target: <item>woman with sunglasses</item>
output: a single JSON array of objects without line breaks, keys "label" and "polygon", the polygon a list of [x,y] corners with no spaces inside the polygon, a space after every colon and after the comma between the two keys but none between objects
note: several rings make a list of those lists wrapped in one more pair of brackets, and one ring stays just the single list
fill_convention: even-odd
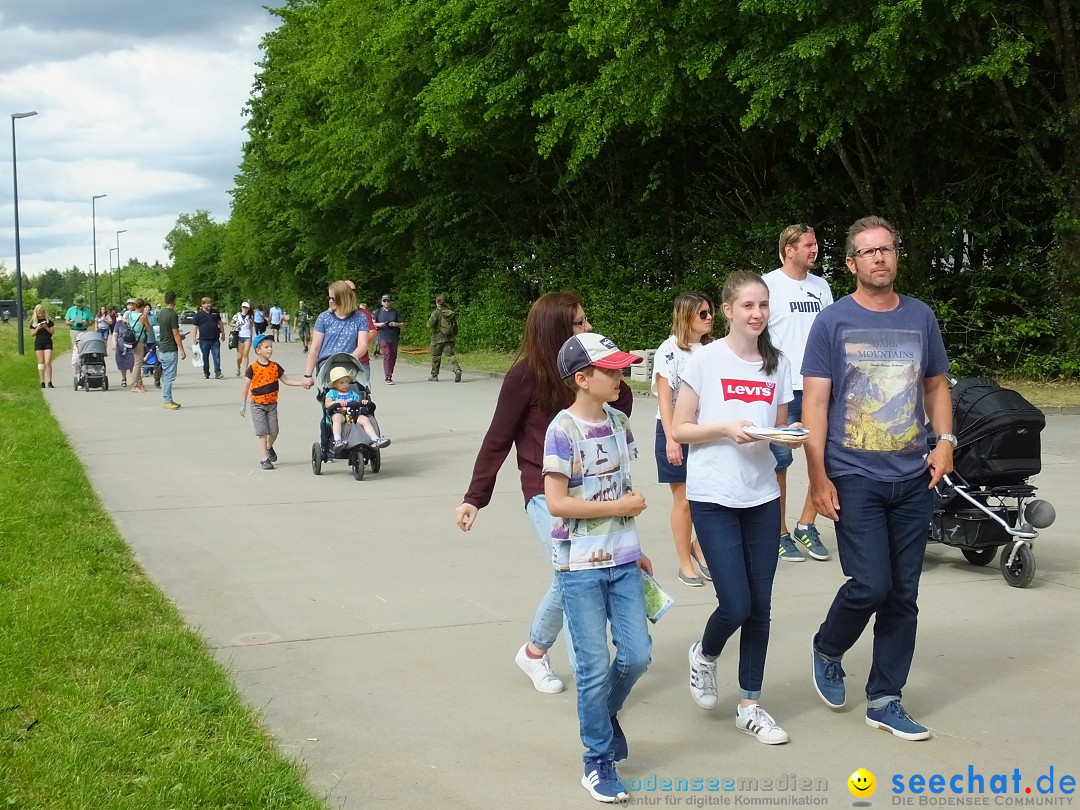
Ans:
[{"label": "woman with sunglasses", "polygon": [[[523,341],[516,362],[505,376],[492,419],[477,456],[468,490],[455,512],[455,522],[463,532],[473,528],[479,510],[490,502],[498,473],[512,446],[516,446],[517,460],[527,516],[543,549],[550,573],[552,519],[546,504],[542,471],[545,433],[554,416],[574,401],[575,393],[564,383],[557,364],[559,351],[565,341],[574,335],[592,331],[579,297],[570,291],[545,294],[533,304],[527,317]],[[548,653],[564,623],[562,601],[557,582],[554,577],[536,612],[528,642],[519,649],[515,660],[539,692],[551,694],[563,691],[563,682],[551,670]],[[631,413],[633,397],[627,383],[621,382],[619,399],[611,405],[627,414]]]},{"label": "woman with sunglasses", "polygon": [[[692,545],[692,523],[689,504],[686,498],[686,457],[689,447],[671,438],[672,418],[684,372],[692,353],[713,340],[711,333],[714,322],[714,305],[704,293],[690,292],[679,295],[674,302],[672,333],[658,348],[655,354],[652,393],[658,399],[654,451],[660,484],[667,483],[671,489],[673,500],[670,523],[679,563],[678,580],[691,587],[701,587],[711,575],[698,550]],[[701,573],[695,570],[695,560]]]}]

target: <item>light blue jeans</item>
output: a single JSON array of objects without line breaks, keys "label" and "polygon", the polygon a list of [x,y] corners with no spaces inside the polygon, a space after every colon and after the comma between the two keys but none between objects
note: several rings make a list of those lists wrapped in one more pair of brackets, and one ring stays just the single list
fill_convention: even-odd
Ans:
[{"label": "light blue jeans", "polygon": [[[575,677],[577,688],[580,737],[585,749],[584,760],[613,759],[611,717],[620,711],[633,686],[646,670],[651,660],[652,641],[648,631],[643,585],[636,562],[617,566],[573,571],[557,571],[556,577],[561,594],[568,628],[576,656]],[[608,643],[608,624],[616,651],[614,661],[610,657]]]},{"label": "light blue jeans", "polygon": [[178,367],[178,352],[171,352],[159,351],[157,354],[158,360],[162,368],[162,392],[164,403],[172,402],[172,387],[177,375]]},{"label": "light blue jeans", "polygon": [[[565,622],[562,599],[556,579],[554,575],[550,587],[541,600],[530,629],[530,642],[539,649],[546,651],[553,646],[561,629],[565,628]],[[547,508],[545,495],[537,495],[530,499],[526,506],[526,513],[543,550],[549,567],[552,563],[551,540],[552,518]],[[570,664],[573,670],[575,662],[573,646],[567,638],[567,647]]]}]

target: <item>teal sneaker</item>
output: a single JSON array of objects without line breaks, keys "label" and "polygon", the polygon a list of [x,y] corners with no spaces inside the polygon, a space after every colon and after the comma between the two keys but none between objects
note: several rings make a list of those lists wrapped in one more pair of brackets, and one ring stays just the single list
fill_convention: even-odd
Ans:
[{"label": "teal sneaker", "polygon": [[796,546],[790,534],[786,533],[780,536],[779,553],[779,560],[789,562],[801,562],[805,559]]},{"label": "teal sneaker", "polygon": [[805,547],[809,556],[816,560],[825,560],[829,559],[829,552],[821,541],[819,532],[813,524],[809,524],[805,529],[801,529],[797,526],[792,533],[792,539]]}]

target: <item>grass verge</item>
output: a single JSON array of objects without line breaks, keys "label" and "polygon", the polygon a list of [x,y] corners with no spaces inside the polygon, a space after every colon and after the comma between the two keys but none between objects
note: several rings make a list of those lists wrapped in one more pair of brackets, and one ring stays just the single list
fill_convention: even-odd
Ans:
[{"label": "grass verge", "polygon": [[[16,356],[14,325],[0,329],[0,808],[326,808],[306,788],[301,767],[281,754],[196,633],[186,628],[176,610],[143,574],[91,488],[82,467],[48,409],[38,385],[31,340],[25,358]],[[70,382],[67,360],[55,364],[57,386]],[[67,335],[56,335],[58,353],[67,347]]]}]

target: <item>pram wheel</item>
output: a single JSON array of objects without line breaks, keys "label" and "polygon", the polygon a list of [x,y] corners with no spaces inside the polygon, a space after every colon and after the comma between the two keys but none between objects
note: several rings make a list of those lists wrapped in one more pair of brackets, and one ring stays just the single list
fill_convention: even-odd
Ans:
[{"label": "pram wheel", "polygon": [[1003,577],[1009,586],[1023,588],[1030,584],[1035,574],[1035,561],[1033,553],[1025,543],[1018,543],[1011,565],[1008,561],[1012,553],[1010,546],[1003,548],[1000,558],[1000,569]]},{"label": "pram wheel", "polygon": [[105,377],[102,381],[102,387],[104,391],[108,391],[109,387],[109,382],[107,377]]},{"label": "pram wheel", "polygon": [[359,481],[363,480],[365,472],[365,463],[364,459],[359,451],[354,451],[349,458],[349,463],[352,467],[353,475],[355,480]]},{"label": "pram wheel", "polygon": [[317,442],[312,445],[311,465],[313,473],[320,476],[323,457],[321,445]]},{"label": "pram wheel", "polygon": [[373,448],[371,455],[371,471],[377,474],[381,468],[381,449]]},{"label": "pram wheel", "polygon": [[980,566],[988,565],[994,558],[997,552],[997,547],[982,549],[974,549],[962,548],[961,551],[966,560],[973,565]]}]

